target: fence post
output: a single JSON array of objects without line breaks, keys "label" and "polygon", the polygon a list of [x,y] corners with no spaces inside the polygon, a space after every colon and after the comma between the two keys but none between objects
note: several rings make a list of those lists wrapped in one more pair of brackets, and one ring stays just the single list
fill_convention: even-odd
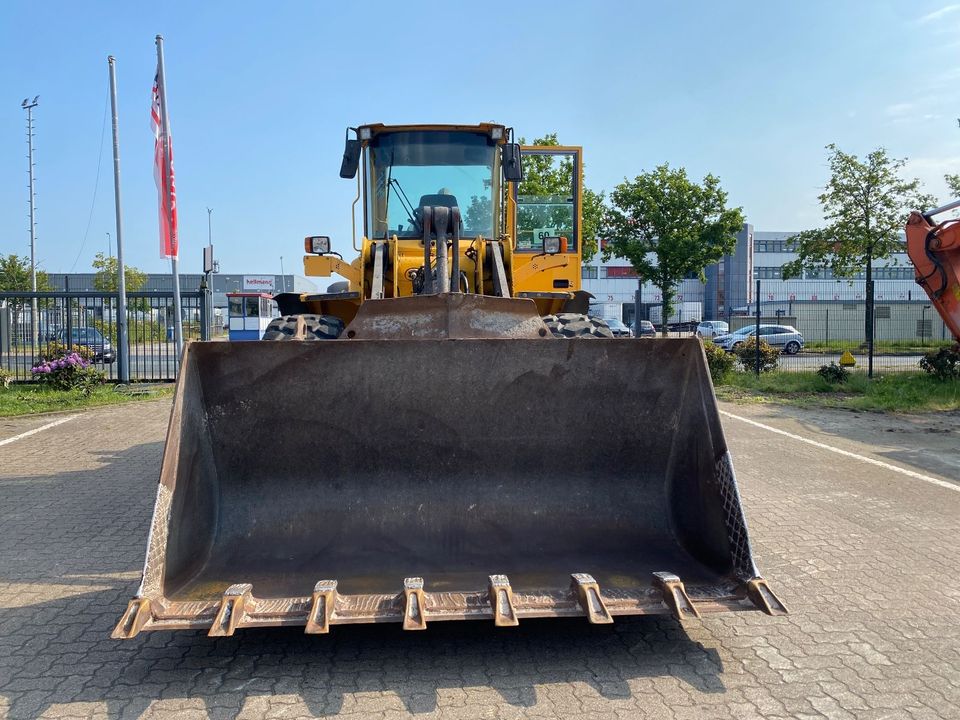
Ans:
[{"label": "fence post", "polygon": [[761,304],[760,296],[761,290],[761,280],[756,280],[756,313],[755,336],[755,373],[759,378],[761,365],[760,338]]},{"label": "fence post", "polygon": [[73,322],[72,311],[73,313],[73,304],[69,294],[69,275],[64,275],[64,286],[67,297],[64,299],[66,307],[66,344],[69,353],[73,348],[72,338]]},{"label": "fence post", "polygon": [[200,293],[199,300],[200,330],[200,337],[201,341],[210,341],[210,324],[208,314],[208,289],[202,288]]},{"label": "fence post", "polygon": [[829,308],[825,308],[825,332],[824,347],[827,352],[829,352]]},{"label": "fence post", "polygon": [[[874,346],[875,319],[874,296],[874,281],[871,279],[866,282],[866,337],[868,353],[868,377],[873,378]],[[868,275],[869,273],[869,264],[868,266]]]}]

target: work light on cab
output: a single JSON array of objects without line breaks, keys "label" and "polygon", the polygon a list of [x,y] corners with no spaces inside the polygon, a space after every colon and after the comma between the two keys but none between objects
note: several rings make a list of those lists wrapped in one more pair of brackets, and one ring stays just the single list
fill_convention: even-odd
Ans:
[{"label": "work light on cab", "polygon": [[331,242],[329,236],[309,236],[305,238],[305,252],[313,254],[323,255],[331,252]]}]

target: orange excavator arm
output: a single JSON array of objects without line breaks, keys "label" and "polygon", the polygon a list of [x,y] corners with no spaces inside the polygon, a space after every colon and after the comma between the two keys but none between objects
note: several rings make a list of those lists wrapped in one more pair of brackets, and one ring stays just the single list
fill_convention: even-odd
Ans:
[{"label": "orange excavator arm", "polygon": [[960,207],[960,199],[942,207],[922,213],[917,211],[912,212],[906,224],[907,253],[915,268],[917,282],[924,290],[956,340],[960,343],[960,219],[951,219],[936,224],[933,219],[935,215]]}]

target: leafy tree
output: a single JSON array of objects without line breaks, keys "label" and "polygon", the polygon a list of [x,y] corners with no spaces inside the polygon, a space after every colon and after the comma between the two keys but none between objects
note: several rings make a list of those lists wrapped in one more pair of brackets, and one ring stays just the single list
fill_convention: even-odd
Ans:
[{"label": "leafy tree", "polygon": [[673,169],[664,163],[652,171],[641,174],[631,181],[626,179],[613,190],[610,197],[612,205],[605,214],[602,231],[609,239],[603,250],[604,260],[617,256],[629,260],[641,281],[651,283],[660,289],[662,298],[663,334],[667,333],[667,322],[673,311],[677,284],[688,274],[697,274],[704,280],[704,269],[735,249],[737,233],[744,223],[741,208],[727,208],[727,193],[721,189],[718,178],[708,173],[700,185],[689,179],[684,168]]},{"label": "leafy tree", "polygon": [[953,198],[960,198],[960,174],[946,174],[944,178]]},{"label": "leafy tree", "polygon": [[[10,254],[5,257],[0,257],[0,291],[15,292],[31,292],[31,269],[29,257],[20,257],[14,254]],[[19,316],[28,301],[21,298],[15,298],[9,302],[13,315],[13,322],[15,327],[19,328]],[[37,292],[48,292],[52,290],[47,273],[41,270],[37,270],[36,275]],[[39,308],[45,307],[49,301],[41,301],[35,305]]]},{"label": "leafy tree", "polygon": [[[115,292],[119,291],[118,272],[118,259],[112,256],[106,258],[102,252],[97,254],[91,265],[96,272],[94,279],[94,287],[101,292]],[[132,266],[124,265],[125,288],[126,292],[137,292],[147,283],[147,274]]]},{"label": "leafy tree", "polygon": [[[31,292],[31,282],[30,261],[28,257],[19,257],[13,253],[5,257],[0,257],[0,291],[15,292]],[[37,292],[47,292],[52,289],[45,271],[37,270]]]},{"label": "leafy tree", "polygon": [[937,203],[933,197],[920,191],[920,180],[905,180],[900,176],[906,160],[891,158],[883,147],[872,151],[862,160],[855,155],[843,152],[835,144],[827,145],[831,176],[819,199],[827,225],[823,228],[801,232],[792,239],[799,257],[783,266],[783,278],[800,277],[804,269],[831,269],[835,277],[853,277],[864,269],[870,281],[872,260],[887,258],[894,253],[902,251],[901,234],[911,208],[931,208]]}]

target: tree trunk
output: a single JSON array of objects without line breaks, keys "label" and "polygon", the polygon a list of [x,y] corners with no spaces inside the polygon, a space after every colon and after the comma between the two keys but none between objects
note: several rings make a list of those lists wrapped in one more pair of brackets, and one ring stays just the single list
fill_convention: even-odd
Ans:
[{"label": "tree trunk", "polygon": [[662,302],[661,325],[661,333],[662,337],[668,337],[669,319],[672,315],[672,312],[674,308],[675,288],[672,282],[664,277],[659,286],[661,292]]}]

